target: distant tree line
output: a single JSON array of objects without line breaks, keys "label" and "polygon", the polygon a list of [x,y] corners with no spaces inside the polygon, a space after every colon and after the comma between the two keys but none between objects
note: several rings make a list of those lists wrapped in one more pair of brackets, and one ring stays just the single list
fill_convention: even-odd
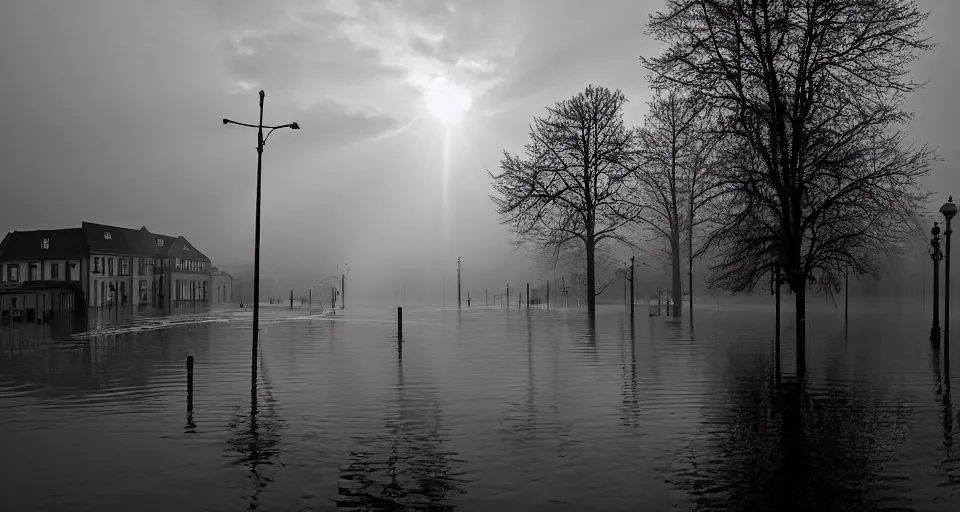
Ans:
[{"label": "distant tree line", "polygon": [[685,263],[691,289],[695,260],[704,260],[711,288],[743,293],[775,281],[786,285],[795,297],[798,371],[804,371],[806,291],[838,292],[846,276],[878,275],[882,261],[896,260],[916,241],[918,213],[927,198],[918,184],[936,157],[929,148],[911,146],[901,128],[913,117],[906,107],[907,96],[921,86],[910,79],[910,65],[918,54],[934,47],[921,31],[928,15],[906,0],[669,0],[665,9],[651,17],[646,28],[666,49],[659,55],[641,58],[654,94],[642,127],[629,127],[623,121],[624,93],[592,85],[573,97],[556,103],[531,122],[528,142],[520,156],[505,151],[498,173],[491,173],[496,210],[515,235],[515,242],[560,265],[572,266],[586,275],[588,315],[595,318],[595,297],[609,281],[609,268],[623,268],[632,254],[670,262],[673,300],[680,306]]}]

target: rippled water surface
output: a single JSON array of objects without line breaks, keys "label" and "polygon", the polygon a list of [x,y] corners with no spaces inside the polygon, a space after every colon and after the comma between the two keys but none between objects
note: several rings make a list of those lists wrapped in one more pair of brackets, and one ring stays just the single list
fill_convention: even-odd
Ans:
[{"label": "rippled water surface", "polygon": [[[432,310],[411,308],[404,311],[404,344],[396,343],[396,309],[357,306],[330,316],[264,307],[258,377],[251,379],[250,310],[216,311],[174,317],[91,322],[86,334],[67,324],[0,326],[0,510],[271,510],[547,510],[551,511],[712,510],[960,510],[960,447],[953,444],[960,422],[950,394],[960,383],[944,371],[942,357],[927,341],[929,320],[922,314],[884,305],[852,311],[847,333],[834,307],[811,313],[807,382],[801,387],[789,374],[794,367],[792,317],[783,315],[783,380],[775,386],[771,306],[722,307],[698,304],[695,330],[684,321],[649,316],[639,307],[633,329],[621,307],[603,306],[592,329],[579,311]],[[195,357],[192,409],[188,411],[186,356]]]}]

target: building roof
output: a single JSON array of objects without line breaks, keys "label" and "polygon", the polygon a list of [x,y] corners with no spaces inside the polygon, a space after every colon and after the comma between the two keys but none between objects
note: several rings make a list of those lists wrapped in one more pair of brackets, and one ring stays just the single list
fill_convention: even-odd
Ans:
[{"label": "building roof", "polygon": [[213,276],[224,276],[232,280],[233,278],[230,274],[222,270],[217,267],[212,267],[212,272],[211,272]]},{"label": "building roof", "polygon": [[[85,256],[88,252],[87,239],[82,228],[69,228],[67,229],[23,231],[14,231],[7,234],[0,246],[0,259],[60,259],[77,258]],[[46,240],[46,248],[44,248],[44,240]]]},{"label": "building roof", "polygon": [[82,229],[86,237],[87,244],[91,252],[111,253],[129,255],[136,255],[138,252],[136,247],[131,245],[130,237],[124,228],[100,224],[86,222],[82,222]]},{"label": "building roof", "polygon": [[171,245],[168,253],[169,257],[197,260],[200,261],[210,262],[210,259],[188,242],[183,236],[178,236]]},{"label": "building roof", "polygon": [[[175,237],[151,232],[145,227],[134,229],[82,221],[82,227],[54,230],[14,231],[7,234],[0,242],[0,259],[43,259],[72,258],[85,256],[92,252],[139,256],[158,256],[175,257],[210,262],[210,259],[183,237]],[[43,249],[43,239],[48,239],[47,249]]]}]

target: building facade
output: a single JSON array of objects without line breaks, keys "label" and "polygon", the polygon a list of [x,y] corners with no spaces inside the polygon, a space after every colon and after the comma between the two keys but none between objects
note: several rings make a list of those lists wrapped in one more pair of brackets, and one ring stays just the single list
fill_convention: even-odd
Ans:
[{"label": "building facade", "polygon": [[0,322],[19,321],[43,321],[55,312],[75,310],[84,306],[83,281],[85,269],[86,241],[81,229],[65,229],[7,233],[0,245]]},{"label": "building facade", "polygon": [[194,304],[208,302],[210,298],[212,268],[209,259],[184,238],[152,233],[145,227],[134,229],[84,222],[80,228],[55,230],[15,231],[7,234],[0,246],[0,319],[33,321],[45,319],[54,312],[84,308],[125,307],[138,308],[154,306],[172,311],[185,303]]},{"label": "building facade", "polygon": [[237,298],[234,294],[234,280],[231,275],[217,268],[212,268],[212,281],[213,293],[211,299],[211,303],[222,304],[228,304],[238,302]]}]

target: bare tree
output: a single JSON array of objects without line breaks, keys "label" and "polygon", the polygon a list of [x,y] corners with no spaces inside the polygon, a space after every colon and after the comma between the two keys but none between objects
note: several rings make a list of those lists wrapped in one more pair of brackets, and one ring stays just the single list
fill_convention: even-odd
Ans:
[{"label": "bare tree", "polygon": [[595,318],[596,293],[595,257],[598,245],[617,242],[629,244],[622,229],[635,220],[641,209],[630,197],[625,182],[632,174],[636,134],[624,126],[622,115],[626,97],[618,90],[590,86],[584,91],[547,109],[547,117],[534,119],[524,157],[515,156],[505,151],[499,175],[490,174],[496,193],[492,196],[502,223],[510,226],[518,244],[564,251],[578,245],[582,246],[587,279],[588,311],[591,318]]},{"label": "bare tree", "polygon": [[649,107],[643,128],[639,130],[638,164],[636,175],[639,193],[647,207],[640,219],[666,246],[672,272],[672,295],[674,303],[673,316],[682,316],[682,234],[687,231],[688,249],[692,292],[692,274],[694,230],[702,221],[694,221],[695,214],[707,201],[713,186],[711,175],[707,172],[710,153],[713,143],[712,133],[708,129],[709,110],[707,104],[692,96],[684,95],[675,88],[664,91],[658,90]]},{"label": "bare tree", "polygon": [[896,249],[903,244],[903,234],[922,198],[917,182],[927,171],[933,155],[925,148],[906,147],[896,127],[912,118],[905,108],[905,96],[920,86],[909,79],[909,65],[919,52],[933,47],[921,34],[927,15],[905,0],[669,0],[666,11],[652,16],[649,27],[653,35],[668,46],[663,54],[653,59],[642,59],[657,86],[677,86],[697,93],[725,115],[727,135],[740,141],[755,165],[730,165],[726,214],[714,234],[723,249],[715,281],[735,291],[750,290],[769,269],[768,263],[778,264],[796,300],[796,332],[798,375],[805,373],[805,292],[812,282],[827,290],[837,290],[847,269],[857,274],[874,273],[869,253]]}]

